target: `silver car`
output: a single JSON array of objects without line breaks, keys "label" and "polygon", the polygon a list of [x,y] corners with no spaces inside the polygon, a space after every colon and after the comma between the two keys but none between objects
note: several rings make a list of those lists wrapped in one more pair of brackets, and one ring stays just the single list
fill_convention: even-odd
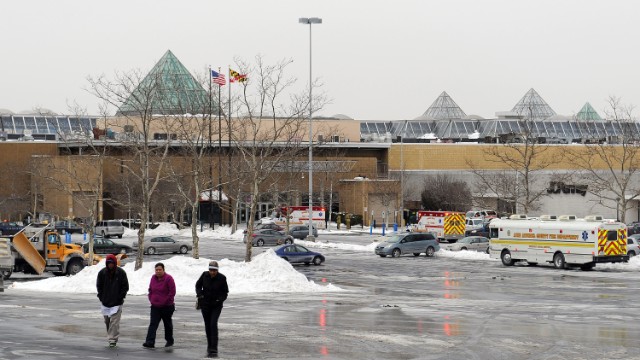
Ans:
[{"label": "silver car", "polygon": [[[290,227],[289,234],[294,238],[301,239],[305,239],[309,234],[309,230],[308,225],[294,225]],[[312,228],[312,232],[313,236],[317,238],[318,236],[318,232],[315,226],[313,227]]]},{"label": "silver car", "polygon": [[397,257],[403,254],[412,254],[418,257],[421,253],[425,253],[427,257],[433,256],[440,248],[439,244],[432,233],[407,233],[393,236],[379,245],[375,249],[375,253],[381,257],[385,257],[390,254],[393,257]]},{"label": "silver car", "polygon": [[489,253],[489,239],[485,237],[479,236],[469,236],[459,240],[455,243],[451,245],[449,249],[453,251],[459,251],[463,250],[478,251],[482,252]]},{"label": "silver car", "polygon": [[[145,239],[144,244],[144,248],[143,252],[150,255],[162,253],[178,253],[185,254],[189,251],[192,250],[192,246],[189,242],[185,241],[176,240],[168,236],[162,236],[158,237],[154,237],[150,239]],[[132,245],[134,251],[138,251],[138,242],[134,241]]]},{"label": "silver car", "polygon": [[[270,229],[262,229],[258,230],[255,230],[252,236],[252,246],[276,245],[287,244],[292,244],[294,240],[293,237],[282,232]],[[246,245],[247,241],[247,235],[245,233],[243,241]]]},{"label": "silver car", "polygon": [[627,254],[630,258],[637,255],[640,255],[640,234],[633,234],[635,235],[628,236],[627,241],[628,241],[627,246]]}]

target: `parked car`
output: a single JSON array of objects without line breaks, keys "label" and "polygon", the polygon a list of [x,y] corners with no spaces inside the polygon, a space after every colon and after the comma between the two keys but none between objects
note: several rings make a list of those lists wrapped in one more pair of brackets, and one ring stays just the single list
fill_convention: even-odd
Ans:
[{"label": "parked car", "polygon": [[[309,229],[308,225],[293,225],[295,226],[290,226],[289,235],[290,235],[294,238],[299,239],[305,239],[309,234]],[[314,225],[312,229],[313,236],[317,238],[318,236],[318,232]]]},{"label": "parked car", "polygon": [[303,263],[307,265],[311,264],[318,265],[322,264],[325,260],[325,258],[322,254],[308,250],[306,247],[296,244],[290,244],[281,246],[274,251],[277,255],[290,263]]},{"label": "parked car", "polygon": [[627,253],[629,257],[630,258],[637,255],[640,255],[640,234],[635,234],[627,237]]},{"label": "parked car", "polygon": [[393,236],[379,245],[375,249],[375,253],[381,257],[385,257],[390,254],[393,257],[397,257],[404,254],[412,254],[415,256],[419,256],[422,252],[428,257],[434,256],[435,252],[439,250],[440,246],[434,235],[430,233],[407,233]]},{"label": "parked car", "polygon": [[[269,223],[263,223],[259,224],[254,227],[254,232],[258,230],[262,230],[269,229],[277,231],[284,231],[285,229],[284,227],[271,222]],[[246,234],[248,230],[244,230],[244,234]]]},{"label": "parked car", "polygon": [[[273,245],[288,244],[292,244],[294,241],[293,237],[282,232],[270,229],[262,229],[258,230],[255,230],[252,236],[252,245],[255,246]],[[245,244],[247,241],[247,234],[245,233],[243,241]]]},{"label": "parked car", "polygon": [[[139,219],[124,219],[120,221],[122,225],[122,226],[127,227],[131,229],[139,229],[141,225],[141,220]],[[155,229],[160,225],[159,223],[147,222],[146,224],[146,228],[149,229]]]},{"label": "parked car", "polygon": [[[94,238],[93,250],[95,254],[122,254],[131,253],[133,250],[133,248],[129,246],[124,244],[120,244],[116,243],[109,239],[98,238]],[[83,242],[82,246],[85,253],[89,252],[89,242]]]},{"label": "parked car", "polygon": [[103,238],[107,238],[113,236],[117,236],[118,238],[122,238],[124,231],[124,227],[120,221],[116,220],[106,220],[104,221],[99,221],[95,224],[94,233],[103,237]]},{"label": "parked car", "polygon": [[5,222],[0,222],[0,236],[9,235],[14,235],[20,231],[23,227],[24,226],[22,226],[16,222],[11,222],[3,221]]},{"label": "parked car", "polygon": [[484,224],[484,222],[482,218],[466,218],[465,225],[465,230],[466,232],[474,230],[479,230],[483,228]]},{"label": "parked car", "polygon": [[627,224],[627,234],[628,236],[638,234],[640,234],[640,223],[636,222],[632,222],[634,223]]},{"label": "parked car", "polygon": [[455,251],[467,250],[484,252],[489,254],[489,239],[485,237],[481,236],[469,236],[459,240],[455,243],[451,245],[450,250]]},{"label": "parked car", "polygon": [[[169,236],[162,236],[158,237],[154,237],[149,239],[145,239],[143,253],[151,255],[163,253],[178,253],[185,254],[192,249],[192,245],[186,241],[176,240]],[[132,245],[134,251],[138,251],[138,242],[134,241]]]},{"label": "parked car", "polygon": [[56,221],[54,225],[56,230],[64,234],[65,233],[83,233],[83,227],[79,224],[74,221],[67,220],[63,220],[61,221]]},{"label": "parked car", "polygon": [[487,220],[499,217],[498,216],[497,212],[493,210],[471,210],[466,213],[466,218],[483,218]]}]

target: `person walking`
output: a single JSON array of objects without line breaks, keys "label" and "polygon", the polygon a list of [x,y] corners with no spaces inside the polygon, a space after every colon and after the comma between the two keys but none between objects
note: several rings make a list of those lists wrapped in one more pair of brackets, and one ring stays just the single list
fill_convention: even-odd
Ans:
[{"label": "person walking", "polygon": [[223,306],[224,301],[226,300],[229,292],[225,275],[219,272],[219,267],[217,261],[210,261],[208,271],[202,273],[196,284],[196,292],[200,306],[205,325],[205,331],[207,338],[207,352],[210,357],[217,357],[218,353],[218,322]]},{"label": "person walking", "polygon": [[155,348],[156,332],[161,319],[164,325],[166,342],[165,347],[170,347],[174,345],[172,318],[175,308],[174,300],[176,292],[176,288],[174,280],[171,275],[167,274],[163,263],[160,262],[155,265],[155,274],[151,278],[148,291],[148,297],[151,305],[150,316],[150,322],[145,342],[143,343],[143,347],[150,348]]},{"label": "person walking", "polygon": [[117,259],[112,253],[106,256],[106,266],[98,272],[96,284],[98,296],[101,303],[101,311],[106,325],[109,344],[110,347],[116,347],[119,336],[119,329],[123,303],[129,289],[128,279],[125,270],[117,266]]}]

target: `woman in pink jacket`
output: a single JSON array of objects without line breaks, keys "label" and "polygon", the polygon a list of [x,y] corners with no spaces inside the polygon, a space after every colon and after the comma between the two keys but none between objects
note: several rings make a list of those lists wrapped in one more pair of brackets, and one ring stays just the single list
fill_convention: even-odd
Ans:
[{"label": "woman in pink jacket", "polygon": [[174,298],[176,293],[175,283],[171,275],[166,273],[163,262],[155,264],[155,274],[151,279],[148,292],[148,297],[151,304],[150,322],[146,339],[142,347],[150,348],[154,348],[157,329],[161,320],[163,321],[165,330],[165,338],[166,342],[165,347],[173,346],[174,342],[173,333],[172,316],[175,310]]}]

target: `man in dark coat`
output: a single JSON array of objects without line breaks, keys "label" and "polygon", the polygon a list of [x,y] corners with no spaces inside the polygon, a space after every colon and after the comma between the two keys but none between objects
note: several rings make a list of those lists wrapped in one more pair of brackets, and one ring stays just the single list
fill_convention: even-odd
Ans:
[{"label": "man in dark coat", "polygon": [[201,275],[196,284],[196,293],[201,306],[201,310],[205,325],[205,330],[207,338],[207,349],[209,357],[217,357],[218,351],[218,322],[223,306],[223,302],[227,299],[228,291],[229,293],[226,277],[222,274],[218,272],[218,263],[212,260],[209,264],[209,270]]},{"label": "man in dark coat", "polygon": [[125,271],[121,268],[117,266],[117,258],[112,254],[108,254],[106,260],[106,266],[98,273],[96,285],[98,294],[97,295],[102,305],[102,313],[107,330],[109,345],[111,347],[115,347],[117,343],[119,335],[119,328],[124,300],[129,289],[128,279]]}]

